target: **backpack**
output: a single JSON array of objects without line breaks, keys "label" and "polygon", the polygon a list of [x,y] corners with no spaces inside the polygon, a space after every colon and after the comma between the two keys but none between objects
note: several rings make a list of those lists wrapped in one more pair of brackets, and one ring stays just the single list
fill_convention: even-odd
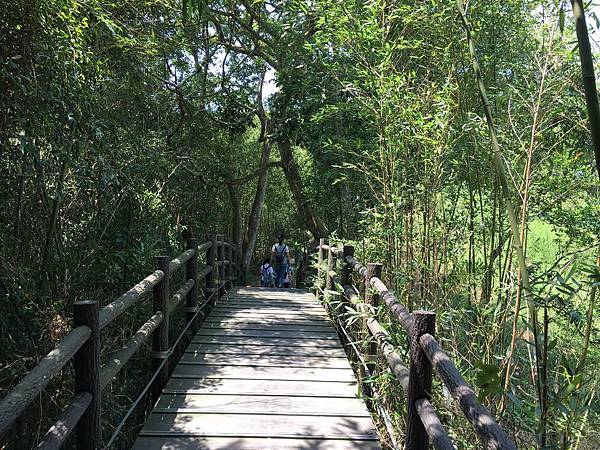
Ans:
[{"label": "backpack", "polygon": [[263,286],[267,286],[271,282],[272,278],[270,270],[268,270],[272,267],[270,265],[264,266],[265,265],[261,266],[261,282]]},{"label": "backpack", "polygon": [[277,249],[277,245],[274,246],[276,254],[275,257],[275,262],[278,264],[283,264],[285,252],[287,248],[287,245],[284,245],[281,251],[281,254]]}]

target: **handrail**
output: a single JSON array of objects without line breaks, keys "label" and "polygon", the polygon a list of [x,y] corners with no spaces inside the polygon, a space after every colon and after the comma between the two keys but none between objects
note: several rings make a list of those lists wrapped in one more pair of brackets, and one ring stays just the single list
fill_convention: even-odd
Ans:
[{"label": "handrail", "polygon": [[53,426],[51,427],[38,445],[38,450],[55,450],[60,448],[77,424],[92,402],[93,398],[92,394],[85,392],[79,392],[63,412]]},{"label": "handrail", "polygon": [[197,247],[198,254],[211,248],[212,247],[212,243],[213,242],[209,241],[202,244]]},{"label": "handrail", "polygon": [[103,390],[116,376],[134,354],[138,351],[141,346],[164,320],[164,314],[161,312],[156,312],[148,321],[144,323],[132,337],[128,341],[121,350],[117,351],[109,360],[105,366],[101,368],[100,377],[100,389]]},{"label": "handrail", "polygon": [[169,274],[177,270],[193,256],[196,254],[196,250],[192,248],[184,252],[177,257],[170,261],[169,266]]},{"label": "handrail", "polygon": [[[152,379],[154,392],[160,392],[166,382],[163,376],[172,352],[168,347],[168,331],[169,315],[185,299],[185,311],[187,323],[183,330],[197,330],[196,320],[206,308],[215,304],[214,296],[221,297],[228,286],[232,286],[240,272],[234,257],[239,251],[235,246],[224,241],[221,234],[218,239],[209,234],[208,241],[199,245],[196,239],[188,239],[186,250],[172,260],[162,257],[155,257],[156,270],[99,311],[97,302],[76,302],[75,318],[77,324],[32,371],[0,401],[0,438],[4,436],[16,420],[71,359],[75,358],[76,395],[40,442],[39,449],[59,449],[72,431],[77,430],[77,449],[97,448],[100,443],[101,427],[99,402],[102,390],[108,385],[150,336],[162,333],[153,343],[153,356],[157,369]],[[113,354],[101,369],[99,365],[100,331],[129,309],[150,292],[154,292],[154,313],[133,335],[122,348]],[[185,281],[178,291],[168,298],[168,283],[170,274],[186,266]],[[199,280],[204,280],[204,302],[198,307]],[[206,265],[198,271],[197,260],[201,252],[206,252]],[[177,343],[183,338],[183,332],[178,338]]]},{"label": "handrail", "polygon": [[195,279],[189,279],[172,297],[169,302],[168,308],[170,314],[185,297],[195,284]]},{"label": "handrail", "polygon": [[[432,389],[425,373],[431,373],[431,368],[435,369],[486,447],[490,449],[516,450],[516,446],[485,407],[478,402],[474,390],[462,377],[450,359],[437,342],[431,332],[421,331],[434,326],[426,324],[435,319],[435,315],[427,312],[418,312],[416,319],[377,276],[376,269],[381,270],[381,265],[364,265],[353,256],[354,250],[352,246],[344,246],[342,250],[330,245],[326,245],[322,239],[317,249],[319,257],[317,287],[317,296],[321,298],[320,292],[327,292],[332,288],[334,281],[342,284],[342,294],[347,300],[356,305],[361,314],[365,316],[365,327],[374,339],[374,344],[383,354],[390,369],[406,392],[409,399],[409,418],[407,425],[407,448],[422,448],[414,444],[414,440],[420,441],[419,433],[425,432],[437,450],[448,450],[455,447],[429,400],[427,392]],[[387,333],[370,311],[367,305],[370,301],[375,308],[381,298],[392,316],[405,330],[411,339],[411,362],[409,367],[404,364],[389,341]],[[358,273],[365,281],[365,300],[361,299],[349,282],[352,271]],[[321,266],[325,259],[324,251],[327,251],[326,287],[324,291],[319,277],[322,272]],[[336,258],[345,264],[339,281],[338,274],[334,269]],[[411,381],[411,376],[416,376],[417,372],[426,378],[418,380],[418,388]],[[411,418],[410,413],[418,415],[417,422]],[[377,294],[369,293],[368,287],[373,288]],[[414,427],[418,423],[422,431]],[[429,383],[426,387],[421,383]],[[420,389],[419,393],[413,389]]]},{"label": "handrail", "polygon": [[507,449],[514,445],[508,436],[500,427],[489,411],[482,405],[478,401],[475,393],[471,386],[466,382],[448,356],[437,342],[434,337],[429,334],[425,334],[419,337],[419,342],[429,360],[452,395],[458,402],[464,415],[471,423],[488,448],[496,448]]},{"label": "handrail", "polygon": [[142,296],[150,292],[164,277],[164,271],[156,270],[108,305],[100,311],[100,329],[102,329],[109,324],[137,302]]},{"label": "handrail", "polygon": [[88,326],[78,326],[70,332],[39,362],[37,366],[30,371],[17,386],[12,389],[0,402],[0,436],[4,436],[8,429],[25,409],[41,392],[44,388],[63,368],[86,342],[92,334]]}]

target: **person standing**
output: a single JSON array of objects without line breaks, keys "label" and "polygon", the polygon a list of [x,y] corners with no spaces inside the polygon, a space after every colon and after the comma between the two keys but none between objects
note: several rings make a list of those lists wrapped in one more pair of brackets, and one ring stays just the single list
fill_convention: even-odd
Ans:
[{"label": "person standing", "polygon": [[289,250],[288,246],[284,242],[285,237],[281,233],[278,238],[278,242],[272,246],[272,250],[271,263],[275,270],[276,276],[276,287],[282,288],[287,273],[289,261]]},{"label": "person standing", "polygon": [[260,268],[260,283],[261,287],[275,287],[274,283],[275,279],[275,273],[273,268],[270,263],[270,259],[266,258],[263,262]]}]

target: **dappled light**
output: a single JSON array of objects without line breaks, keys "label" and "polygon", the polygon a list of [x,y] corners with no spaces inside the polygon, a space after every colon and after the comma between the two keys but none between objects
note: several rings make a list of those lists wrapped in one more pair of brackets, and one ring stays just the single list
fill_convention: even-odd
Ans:
[{"label": "dappled light", "polygon": [[596,450],[600,445],[600,349],[600,105],[597,86],[600,49],[600,0],[419,1],[415,0],[11,0],[0,13],[0,449],[63,448],[91,449],[294,448],[318,449],[383,448]]}]

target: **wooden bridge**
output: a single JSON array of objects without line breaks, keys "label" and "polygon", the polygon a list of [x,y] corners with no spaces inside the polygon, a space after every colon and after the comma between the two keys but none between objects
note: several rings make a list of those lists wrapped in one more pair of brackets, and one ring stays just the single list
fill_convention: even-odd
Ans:
[{"label": "wooden bridge", "polygon": [[208,448],[265,449],[271,448],[368,449],[380,448],[376,431],[366,406],[357,398],[358,386],[336,333],[323,308],[312,294],[300,290],[286,291],[262,288],[240,288],[232,291],[213,309],[178,364],[134,446],[136,450],[169,448],[186,449]]},{"label": "wooden bridge", "polygon": [[[435,313],[422,311],[409,312],[383,284],[381,264],[364,265],[354,258],[354,248],[347,245],[337,248],[321,240],[318,247],[317,292],[235,287],[240,274],[239,252],[220,235],[210,235],[204,244],[189,238],[186,251],[172,260],[166,256],[155,257],[153,273],[102,309],[95,300],[74,303],[74,328],[0,403],[0,437],[5,436],[22,413],[72,359],[74,370],[74,398],[37,446],[41,449],[57,449],[70,442],[79,450],[113,449],[133,411],[150,398],[152,407],[133,449],[322,449],[381,448],[379,435],[387,447],[421,450],[432,446],[445,450],[455,447],[431,403],[433,372],[437,373],[478,435],[484,449],[517,449],[486,408],[479,404],[475,394],[435,339]],[[101,393],[151,336],[153,368],[150,380],[109,437],[103,434],[101,415]],[[398,439],[383,417],[377,430],[369,412],[377,411],[377,388],[372,382],[375,375],[388,371],[406,391],[406,435]],[[152,292],[154,313],[120,349],[108,355],[100,355],[101,331]],[[410,363],[404,364],[378,317],[383,311],[405,329],[410,343]],[[169,340],[169,317],[185,299],[186,325],[176,339]],[[186,272],[182,286],[171,295],[169,285],[172,274],[184,267]]]}]

